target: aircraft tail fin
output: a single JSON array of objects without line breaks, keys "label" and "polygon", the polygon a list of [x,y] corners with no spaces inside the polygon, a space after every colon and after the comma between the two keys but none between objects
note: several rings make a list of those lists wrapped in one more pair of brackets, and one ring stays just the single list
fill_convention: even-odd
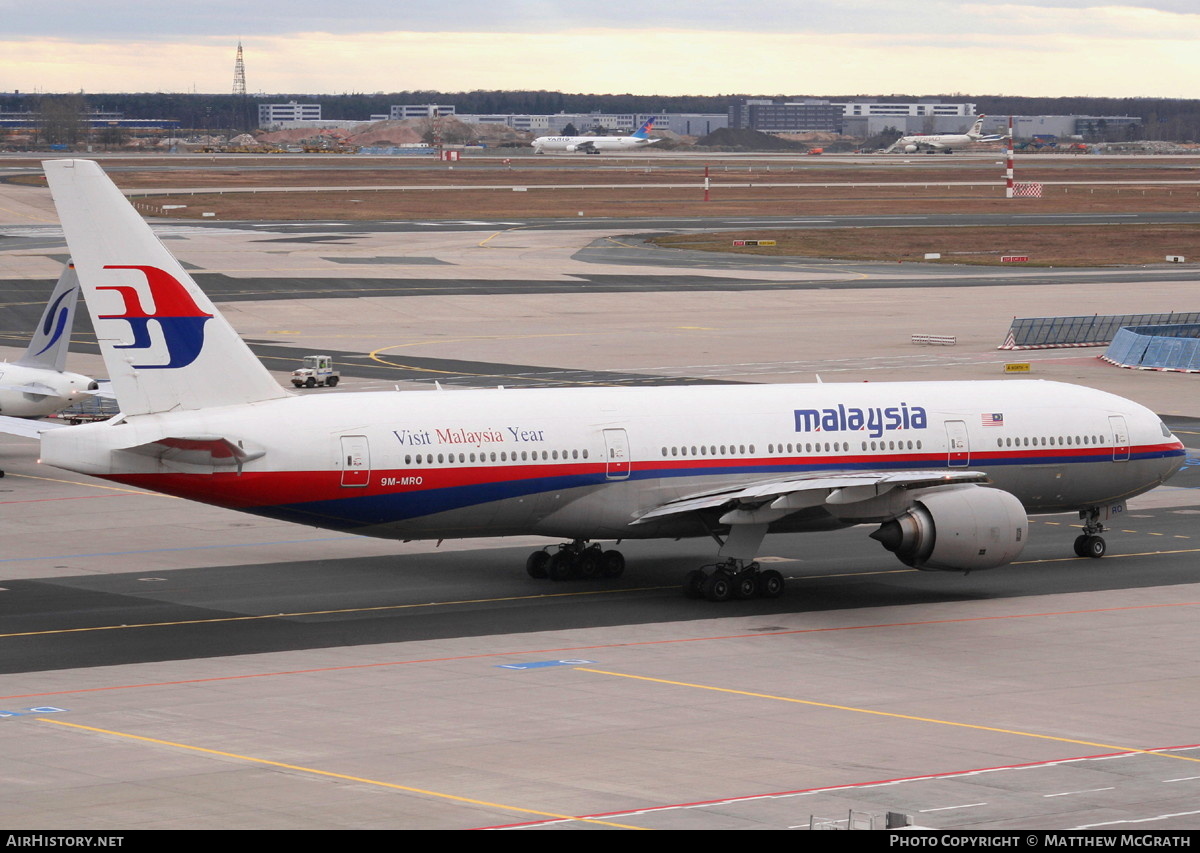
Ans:
[{"label": "aircraft tail fin", "polygon": [[967,135],[973,138],[979,138],[982,134],[982,125],[983,121],[986,117],[986,115],[979,115],[969,130]]},{"label": "aircraft tail fin", "polygon": [[648,138],[649,134],[652,130],[657,117],[651,117],[645,121],[632,135],[635,138],[643,139]]},{"label": "aircraft tail fin", "polygon": [[79,282],[73,265],[69,262],[60,276],[40,321],[24,354],[16,363],[23,366],[64,372],[79,294]]},{"label": "aircraft tail fin", "polygon": [[266,369],[96,163],[85,160],[55,160],[42,163],[118,403],[126,415],[198,409],[255,402],[289,395]]}]

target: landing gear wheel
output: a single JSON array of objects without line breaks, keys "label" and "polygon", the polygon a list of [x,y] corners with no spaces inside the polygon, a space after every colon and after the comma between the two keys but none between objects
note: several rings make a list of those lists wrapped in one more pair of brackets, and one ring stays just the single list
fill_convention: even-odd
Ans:
[{"label": "landing gear wheel", "polygon": [[686,597],[696,599],[702,598],[704,594],[703,588],[707,578],[706,574],[700,569],[695,569],[686,574],[682,585],[683,591]]},{"label": "landing gear wheel", "polygon": [[756,596],[758,588],[758,579],[755,574],[747,573],[736,577],[732,582],[733,590],[733,598],[740,600],[749,600]]},{"label": "landing gear wheel", "polygon": [[783,594],[785,583],[783,576],[777,570],[766,570],[759,575],[758,582],[758,592],[761,597],[769,599],[778,598]]},{"label": "landing gear wheel", "polygon": [[547,567],[550,579],[556,581],[562,581],[574,579],[578,576],[578,565],[574,554],[567,551],[559,551],[551,556]]},{"label": "landing gear wheel", "polygon": [[530,554],[526,562],[526,570],[530,577],[536,579],[545,579],[549,577],[548,566],[552,556],[545,551],[538,550]]},{"label": "landing gear wheel", "polygon": [[1073,547],[1075,555],[1079,557],[1084,557],[1088,556],[1087,543],[1089,536],[1085,535],[1080,535],[1074,540]]},{"label": "landing gear wheel", "polygon": [[1106,543],[1102,536],[1087,536],[1086,556],[1093,558],[1102,558],[1106,553]]},{"label": "landing gear wheel", "polygon": [[598,549],[589,549],[580,554],[577,560],[578,575],[585,579],[592,579],[600,576],[601,572],[601,558]]},{"label": "landing gear wheel", "polygon": [[603,552],[600,558],[600,572],[603,577],[608,578],[618,578],[622,576],[625,569],[625,559],[621,551],[611,550]]},{"label": "landing gear wheel", "polygon": [[705,580],[702,590],[705,598],[710,601],[717,602],[729,601],[733,594],[733,585],[729,577],[722,572],[716,572]]}]

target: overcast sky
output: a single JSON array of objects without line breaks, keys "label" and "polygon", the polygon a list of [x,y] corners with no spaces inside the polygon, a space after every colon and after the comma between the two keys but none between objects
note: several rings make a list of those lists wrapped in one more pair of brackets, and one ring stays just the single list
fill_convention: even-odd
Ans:
[{"label": "overcast sky", "polygon": [[928,0],[759,0],[742,6],[725,0],[446,0],[442,2],[294,0],[62,0],[46,5],[27,0],[0,0],[0,92],[228,92],[232,89],[236,43],[244,44],[248,91],[252,93],[330,93],[410,90],[539,89],[594,93],[679,94],[975,94],[1200,97],[1200,4],[1193,0],[1034,0],[1027,2]]}]

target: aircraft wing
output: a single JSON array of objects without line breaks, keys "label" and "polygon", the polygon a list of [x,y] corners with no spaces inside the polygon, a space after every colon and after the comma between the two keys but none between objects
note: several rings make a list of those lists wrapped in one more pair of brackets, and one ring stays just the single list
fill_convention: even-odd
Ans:
[{"label": "aircraft wing", "polygon": [[[639,524],[670,516],[705,510],[719,509],[727,513],[748,511],[773,518],[781,518],[794,511],[816,506],[843,507],[868,502],[891,493],[956,485],[986,483],[989,477],[981,471],[926,471],[817,473],[770,481],[762,481],[688,496],[665,503],[642,513],[633,523]],[[740,519],[724,517],[721,523],[731,523]]]},{"label": "aircraft wing", "polygon": [[64,423],[11,417],[7,416],[0,416],[0,433],[32,438],[39,438],[42,432],[68,426]]}]

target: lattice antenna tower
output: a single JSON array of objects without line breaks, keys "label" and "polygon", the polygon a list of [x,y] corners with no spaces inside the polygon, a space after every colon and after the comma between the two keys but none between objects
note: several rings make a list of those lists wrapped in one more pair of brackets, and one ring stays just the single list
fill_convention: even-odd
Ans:
[{"label": "lattice antenna tower", "polygon": [[246,96],[246,88],[245,69],[243,57],[243,49],[242,44],[239,39],[237,47],[234,76],[234,80],[232,94],[242,96]]}]

